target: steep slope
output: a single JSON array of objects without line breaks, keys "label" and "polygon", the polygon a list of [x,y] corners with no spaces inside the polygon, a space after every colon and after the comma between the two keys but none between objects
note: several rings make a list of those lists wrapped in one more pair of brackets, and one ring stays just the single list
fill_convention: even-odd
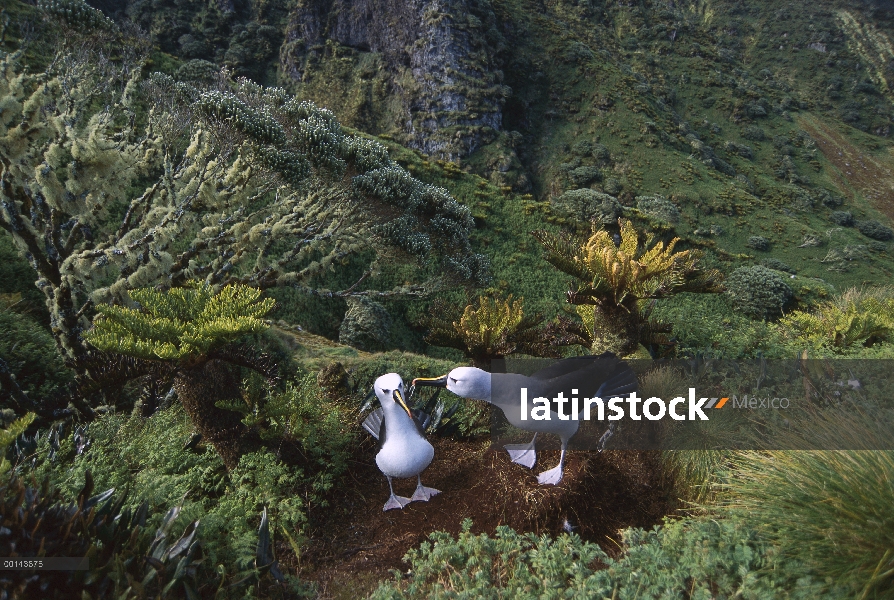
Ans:
[{"label": "steep slope", "polygon": [[[275,82],[334,111],[343,123],[389,141],[394,156],[423,179],[443,185],[476,211],[478,248],[493,257],[494,287],[525,297],[530,308],[554,314],[561,306],[565,279],[546,267],[529,232],[541,227],[587,232],[590,223],[555,202],[568,190],[587,189],[616,198],[624,210],[611,210],[607,222],[622,214],[664,237],[681,236],[685,246],[705,248],[712,263],[728,272],[743,264],[760,263],[785,272],[797,298],[804,303],[835,288],[887,280],[894,271],[890,234],[894,187],[891,134],[894,109],[894,14],[886,2],[855,0],[826,3],[710,0],[682,4],[669,0],[636,2],[509,0],[363,0],[349,5],[341,0],[215,0],[133,0],[116,4],[94,0],[97,5],[146,28],[162,51],[176,55],[182,64],[161,53],[153,68],[168,68],[185,78],[221,65],[268,84]],[[342,306],[320,308],[295,298],[295,309],[331,325],[312,329],[333,336]],[[388,306],[411,322],[425,309],[411,303]]]}]

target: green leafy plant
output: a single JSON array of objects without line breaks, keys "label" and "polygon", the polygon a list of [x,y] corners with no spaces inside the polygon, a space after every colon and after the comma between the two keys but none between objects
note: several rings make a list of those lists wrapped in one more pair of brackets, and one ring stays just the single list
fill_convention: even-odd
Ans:
[{"label": "green leafy plant", "polygon": [[746,267],[741,267],[733,271],[726,280],[726,293],[737,307],[746,314],[755,318],[767,319],[779,316],[786,305],[792,297],[793,293],[790,287],[777,272],[762,266],[755,265]]},{"label": "green leafy plant", "polygon": [[[45,480],[65,498],[77,496],[89,470],[99,488],[131,489],[124,507],[134,512],[144,500],[148,506],[144,527],[151,532],[161,526],[170,506],[180,507],[175,528],[181,523],[200,521],[203,559],[199,572],[206,587],[200,594],[239,597],[265,577],[271,561],[258,559],[262,513],[266,508],[269,533],[268,551],[284,559],[277,545],[283,530],[300,544],[310,508],[323,504],[326,489],[338,478],[326,475],[340,464],[335,455],[330,462],[319,454],[301,466],[285,463],[273,453],[263,450],[242,455],[238,467],[228,472],[219,456],[194,434],[193,426],[181,406],[176,404],[158,411],[149,420],[138,415],[103,414],[79,432],[71,431],[65,436],[42,435],[19,467],[23,477]],[[314,445],[326,440],[325,452],[335,449],[331,417],[321,424],[319,433],[305,432]],[[309,586],[286,574],[284,584],[304,594]],[[318,422],[309,418],[304,426],[310,431]],[[86,449],[81,446],[85,437],[91,442]],[[337,432],[349,427],[340,423]]]},{"label": "green leafy plant", "polygon": [[179,538],[172,540],[169,536],[180,510],[178,506],[169,510],[153,537],[147,527],[148,505],[145,501],[134,510],[124,507],[127,494],[116,496],[113,488],[93,497],[93,478],[87,470],[84,485],[79,492],[76,503],[65,502],[61,494],[46,482],[39,486],[34,482],[29,487],[20,477],[7,478],[0,487],[2,525],[6,533],[0,543],[0,550],[6,557],[87,557],[90,567],[87,571],[50,571],[36,579],[29,570],[11,571],[0,584],[0,588],[18,597],[66,598],[76,596],[147,598],[172,595],[194,598],[202,587],[214,586],[214,575],[203,564],[201,545],[197,536],[199,521],[190,523]]},{"label": "green leafy plant", "polygon": [[610,232],[604,229],[597,229],[588,240],[582,241],[544,231],[532,232],[545,249],[545,259],[558,269],[572,276],[577,280],[566,294],[568,302],[577,306],[579,314],[586,312],[584,323],[590,328],[591,311],[594,337],[604,336],[614,340],[617,347],[613,349],[624,356],[637,350],[641,336],[641,331],[648,322],[648,314],[641,310],[640,301],[663,298],[685,291],[712,292],[720,291],[720,273],[715,270],[703,270],[698,266],[703,254],[696,250],[674,251],[678,238],[674,238],[670,243],[654,242],[652,235],[648,236],[644,245],[640,245],[638,234],[630,221],[620,220],[620,244],[616,244]]},{"label": "green leafy plant", "polygon": [[793,571],[790,564],[774,560],[772,548],[741,520],[711,516],[667,521],[651,530],[629,528],[622,532],[620,557],[611,557],[595,544],[582,541],[576,534],[562,535],[552,539],[546,535],[522,534],[504,526],[498,527],[496,537],[472,534],[470,520],[463,521],[462,531],[454,538],[443,532],[432,533],[427,541],[404,557],[411,565],[410,575],[382,585],[369,597],[374,600],[433,597],[444,598],[523,599],[571,597],[590,598],[733,598],[787,597],[800,598],[834,597],[841,590],[823,582],[817,574],[805,575]]},{"label": "green leafy plant", "polygon": [[[559,322],[543,326],[544,319],[540,314],[525,315],[522,297],[514,301],[511,294],[505,298],[480,296],[478,300],[467,305],[458,320],[451,320],[438,316],[432,316],[424,321],[430,331],[425,340],[434,345],[457,348],[465,353],[475,365],[486,367],[492,359],[504,357],[515,352],[544,357],[560,357],[560,347],[581,343],[578,338],[564,330]],[[449,309],[441,303],[431,311],[432,315],[449,314]]]},{"label": "green leafy plant", "polygon": [[266,329],[267,325],[259,318],[274,307],[271,299],[260,300],[261,291],[241,285],[228,285],[216,293],[205,283],[193,283],[188,287],[162,292],[151,289],[133,290],[130,295],[140,308],[101,305],[97,308],[100,313],[92,329],[84,334],[86,340],[108,354],[99,358],[94,383],[98,384],[113,378],[152,376],[163,381],[172,381],[178,397],[200,434],[213,445],[230,469],[236,466],[242,453],[253,444],[252,437],[236,412],[219,408],[215,404],[242,400],[240,382],[228,368],[227,363],[248,367],[265,375],[272,381],[277,377],[275,365],[270,364],[267,358],[228,344],[231,340]]},{"label": "green leafy plant", "polygon": [[888,287],[862,288],[850,288],[835,299],[820,304],[812,311],[795,311],[781,319],[779,325],[794,343],[802,343],[814,348],[828,348],[838,352],[844,352],[856,346],[871,346],[876,343],[890,340],[894,329],[894,288]]},{"label": "green leafy plant", "polygon": [[29,413],[24,416],[17,419],[8,426],[0,431],[0,476],[3,476],[13,466],[6,456],[8,448],[19,436],[23,434],[34,420],[36,416],[34,413]]}]

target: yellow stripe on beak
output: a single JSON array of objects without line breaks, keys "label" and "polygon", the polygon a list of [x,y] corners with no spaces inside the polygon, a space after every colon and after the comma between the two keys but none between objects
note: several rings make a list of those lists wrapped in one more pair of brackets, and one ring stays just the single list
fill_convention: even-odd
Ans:
[{"label": "yellow stripe on beak", "polygon": [[411,420],[414,419],[412,413],[404,400],[402,394],[398,390],[394,390],[393,397],[394,401],[399,403],[404,409],[407,413]]},{"label": "yellow stripe on beak", "polygon": [[444,375],[439,377],[433,378],[415,378],[412,382],[412,386],[418,386],[441,387],[446,388],[447,386],[448,375]]}]

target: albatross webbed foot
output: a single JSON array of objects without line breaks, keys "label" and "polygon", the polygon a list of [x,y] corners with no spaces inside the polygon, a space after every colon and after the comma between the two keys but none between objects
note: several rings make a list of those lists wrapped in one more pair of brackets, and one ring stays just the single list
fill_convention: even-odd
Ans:
[{"label": "albatross webbed foot", "polygon": [[429,501],[431,497],[432,497],[440,493],[440,490],[423,486],[420,484],[416,489],[413,495],[410,499],[410,502],[417,501]]},{"label": "albatross webbed foot", "polygon": [[562,464],[552,469],[543,472],[538,475],[538,483],[542,485],[556,485],[563,479],[563,469]]},{"label": "albatross webbed foot", "polygon": [[401,509],[411,502],[409,498],[397,496],[392,493],[389,499],[384,506],[383,512],[393,509]]},{"label": "albatross webbed foot", "polygon": [[417,501],[429,501],[431,497],[440,493],[440,490],[423,486],[420,475],[417,475],[417,487],[410,501],[410,502]]},{"label": "albatross webbed foot", "polygon": [[536,462],[536,455],[535,442],[536,434],[529,444],[510,444],[504,446],[508,453],[513,463],[519,464],[528,468],[532,468]]}]

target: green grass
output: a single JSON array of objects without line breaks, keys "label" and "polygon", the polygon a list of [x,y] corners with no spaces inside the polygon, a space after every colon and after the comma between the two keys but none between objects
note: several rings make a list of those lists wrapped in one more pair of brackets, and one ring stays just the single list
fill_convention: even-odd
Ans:
[{"label": "green grass", "polygon": [[[731,510],[740,514],[779,549],[780,555],[799,561],[805,570],[819,572],[850,588],[853,598],[894,598],[894,545],[890,533],[894,528],[894,502],[894,454],[890,451],[805,451],[746,452],[738,456],[726,492]],[[863,443],[870,434],[865,426],[854,419],[837,419],[834,423],[826,422],[820,434],[839,435],[842,428],[848,428]]]}]

